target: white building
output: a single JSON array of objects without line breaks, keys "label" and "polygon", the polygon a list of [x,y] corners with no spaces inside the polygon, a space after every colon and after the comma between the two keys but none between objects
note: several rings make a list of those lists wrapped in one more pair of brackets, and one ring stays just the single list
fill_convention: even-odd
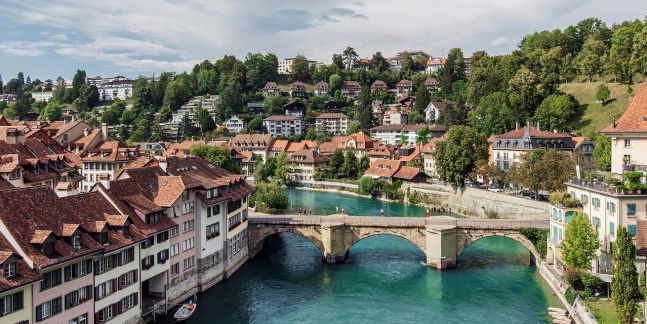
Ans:
[{"label": "white building", "polygon": [[264,119],[263,124],[268,134],[270,134],[272,138],[276,138],[282,136],[287,136],[302,135],[303,128],[301,119],[299,117],[291,115],[274,115]]},{"label": "white building", "polygon": [[370,129],[370,137],[375,140],[379,141],[384,144],[398,145],[402,144],[411,145],[415,145],[418,136],[418,132],[424,125],[420,124],[412,125],[392,124],[394,125],[381,125]]},{"label": "white building", "polygon": [[347,134],[348,124],[351,118],[342,113],[324,113],[316,117],[315,125],[317,131],[324,132],[335,135],[343,135]]},{"label": "white building", "polygon": [[[292,71],[292,65],[294,61],[295,58],[287,58],[283,60],[278,62],[279,63],[277,71],[278,71],[278,74],[283,75],[287,75],[291,73]],[[315,62],[317,61],[308,60],[309,67],[312,69],[313,68],[317,68],[321,66],[321,63]]]},{"label": "white building", "polygon": [[123,80],[118,80],[106,82],[101,83],[97,86],[99,94],[99,101],[112,101],[118,99],[125,100],[131,98],[134,92],[134,80],[125,79]]},{"label": "white building", "polygon": [[33,92],[31,93],[32,99],[33,99],[37,102],[47,102],[51,99],[52,95],[52,91],[43,91],[39,92]]},{"label": "white building", "polygon": [[235,115],[231,117],[225,122],[225,126],[230,132],[235,133],[239,133],[245,126],[245,124],[243,120],[238,117],[238,116]]}]

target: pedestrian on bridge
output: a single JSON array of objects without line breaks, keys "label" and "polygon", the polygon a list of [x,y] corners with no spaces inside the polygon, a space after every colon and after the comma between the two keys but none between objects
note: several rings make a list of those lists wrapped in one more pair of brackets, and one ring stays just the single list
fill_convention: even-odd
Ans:
[{"label": "pedestrian on bridge", "polygon": [[384,211],[383,207],[380,211],[381,218],[382,217],[384,217]]}]

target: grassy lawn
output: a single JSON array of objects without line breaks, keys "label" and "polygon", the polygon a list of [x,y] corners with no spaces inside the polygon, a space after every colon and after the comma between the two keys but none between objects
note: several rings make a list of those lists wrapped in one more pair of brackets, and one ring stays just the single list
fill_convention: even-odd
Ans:
[{"label": "grassy lawn", "polygon": [[582,135],[586,135],[591,132],[597,132],[609,125],[613,121],[613,117],[620,117],[641,85],[642,84],[634,84],[632,93],[627,92],[628,86],[615,83],[606,83],[611,91],[611,101],[604,106],[596,102],[595,95],[597,86],[600,84],[596,82],[586,82],[582,83],[576,83],[562,84],[559,89],[564,92],[573,95],[580,104],[577,110],[576,117],[572,124],[572,132],[581,132]]},{"label": "grassy lawn", "polygon": [[587,301],[586,303],[588,307],[589,307],[595,318],[600,324],[613,323],[620,323],[616,315],[614,306],[610,300],[604,300],[600,299],[596,301]]}]

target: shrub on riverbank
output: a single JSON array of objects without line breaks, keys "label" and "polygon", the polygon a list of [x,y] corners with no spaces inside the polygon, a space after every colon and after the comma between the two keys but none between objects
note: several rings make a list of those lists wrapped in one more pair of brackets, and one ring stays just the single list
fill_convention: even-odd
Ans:
[{"label": "shrub on riverbank", "polygon": [[250,204],[253,204],[258,212],[272,212],[283,209],[287,209],[288,205],[288,198],[284,191],[282,186],[275,182],[266,183],[262,182],[259,182],[255,184],[257,191],[250,197]]},{"label": "shrub on riverbank", "polygon": [[486,218],[491,219],[498,219],[500,218],[497,211],[493,209],[485,209],[484,213],[485,213]]},{"label": "shrub on riverbank", "polygon": [[530,240],[533,244],[542,258],[546,257],[547,249],[548,229],[526,228],[521,228],[520,233]]}]

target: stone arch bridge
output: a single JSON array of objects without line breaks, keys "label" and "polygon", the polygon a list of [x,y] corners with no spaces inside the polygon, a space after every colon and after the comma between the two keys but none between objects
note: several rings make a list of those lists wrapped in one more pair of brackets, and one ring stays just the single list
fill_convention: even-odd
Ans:
[{"label": "stone arch bridge", "polygon": [[537,228],[548,229],[549,221],[471,219],[464,219],[442,216],[427,218],[395,217],[333,216],[277,216],[254,213],[249,216],[249,246],[252,256],[260,251],[266,238],[275,234],[288,232],[300,235],[311,241],[318,249],[327,263],[341,262],[346,258],[349,250],[353,245],[365,238],[376,235],[393,235],[405,238],[417,246],[426,254],[427,264],[432,267],[443,269],[456,266],[456,260],[466,247],[479,239],[492,236],[508,237],[519,242],[529,250],[533,262],[540,260],[540,256],[534,245],[519,230],[523,228]]}]

